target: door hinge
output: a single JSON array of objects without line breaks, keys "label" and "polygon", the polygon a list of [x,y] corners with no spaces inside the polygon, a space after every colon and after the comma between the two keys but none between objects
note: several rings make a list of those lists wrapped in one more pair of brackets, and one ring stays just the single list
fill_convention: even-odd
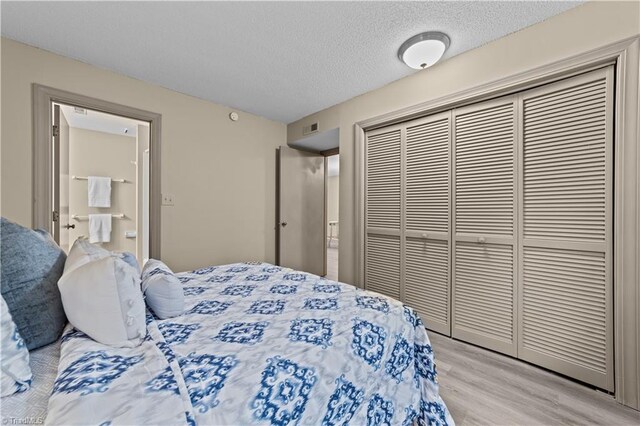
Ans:
[{"label": "door hinge", "polygon": [[59,218],[59,212],[55,211],[53,211],[52,214],[52,221],[54,222],[58,222]]},{"label": "door hinge", "polygon": [[53,137],[58,137],[59,135],[59,126],[57,125],[53,125],[52,128]]}]

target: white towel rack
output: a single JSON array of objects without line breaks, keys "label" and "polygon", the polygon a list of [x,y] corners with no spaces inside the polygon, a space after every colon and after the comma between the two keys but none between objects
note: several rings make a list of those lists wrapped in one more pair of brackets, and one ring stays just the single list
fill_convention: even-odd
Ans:
[{"label": "white towel rack", "polygon": [[[88,177],[78,176],[73,175],[72,178],[74,180],[88,180]],[[128,180],[122,179],[111,179],[113,182],[126,183],[127,181]]]},{"label": "white towel rack", "polygon": [[[77,215],[73,214],[75,215],[71,215],[71,218],[75,220],[87,220],[90,218],[86,215]],[[118,219],[122,219],[126,216],[123,214],[111,214],[112,218]]]}]

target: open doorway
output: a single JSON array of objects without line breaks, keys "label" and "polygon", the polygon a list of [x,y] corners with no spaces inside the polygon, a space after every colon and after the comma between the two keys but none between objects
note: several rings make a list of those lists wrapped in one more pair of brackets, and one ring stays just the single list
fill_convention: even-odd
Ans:
[{"label": "open doorway", "polygon": [[339,239],[339,154],[326,156],[326,199],[327,241],[326,248],[327,252],[326,257],[326,278],[334,281],[338,281],[338,261]]},{"label": "open doorway", "polygon": [[336,148],[330,152],[311,152],[282,146],[278,149],[277,160],[277,188],[276,195],[277,237],[276,241],[277,263],[280,265],[326,277],[331,280],[338,281],[339,221],[339,156]]},{"label": "open doorway", "polygon": [[144,263],[149,257],[149,123],[129,118],[62,103],[52,102],[53,138],[53,163],[52,196],[54,211],[51,225],[55,241],[67,252],[75,240],[84,237],[110,251],[125,251],[134,253],[140,262]]},{"label": "open doorway", "polygon": [[[34,167],[33,171],[34,193],[33,227],[49,231],[64,249],[68,250],[78,236],[84,236],[91,239],[91,215],[109,216],[111,226],[100,226],[99,242],[108,250],[122,250],[134,253],[141,263],[150,258],[161,259],[161,195],[160,191],[161,173],[161,115],[151,112],[33,83]],[[104,178],[110,185],[102,186],[101,203],[91,203],[90,178]],[[108,138],[113,143],[105,143]]]},{"label": "open doorway", "polygon": [[276,240],[277,264],[316,274],[331,280],[338,281],[339,219],[339,129],[335,128],[321,132],[315,132],[278,149],[277,162],[277,209]]}]

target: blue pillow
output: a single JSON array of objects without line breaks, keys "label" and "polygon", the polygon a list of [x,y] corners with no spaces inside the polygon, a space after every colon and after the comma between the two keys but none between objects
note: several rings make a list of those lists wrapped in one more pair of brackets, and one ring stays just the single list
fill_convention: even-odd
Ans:
[{"label": "blue pillow", "polygon": [[57,282],[62,274],[66,258],[64,251],[43,231],[36,231],[23,227],[2,217],[0,224],[1,275],[0,279],[1,293],[7,304],[20,334],[29,350],[44,346],[59,339],[67,322],[63,308]]},{"label": "blue pillow", "polygon": [[142,290],[145,296],[146,303],[158,318],[165,319],[182,315],[185,308],[184,293],[182,284],[175,274],[161,261],[153,259],[149,259],[144,266],[142,273]]}]

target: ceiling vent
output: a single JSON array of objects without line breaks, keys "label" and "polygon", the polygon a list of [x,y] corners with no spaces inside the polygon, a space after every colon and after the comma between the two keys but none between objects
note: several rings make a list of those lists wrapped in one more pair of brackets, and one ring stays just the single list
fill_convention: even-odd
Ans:
[{"label": "ceiling vent", "polygon": [[74,112],[78,114],[85,115],[87,115],[87,110],[83,108],[78,107],[74,107]]},{"label": "ceiling vent", "polygon": [[319,124],[320,123],[317,122],[313,123],[303,127],[303,135],[305,136],[310,134],[317,133],[319,129]]}]

